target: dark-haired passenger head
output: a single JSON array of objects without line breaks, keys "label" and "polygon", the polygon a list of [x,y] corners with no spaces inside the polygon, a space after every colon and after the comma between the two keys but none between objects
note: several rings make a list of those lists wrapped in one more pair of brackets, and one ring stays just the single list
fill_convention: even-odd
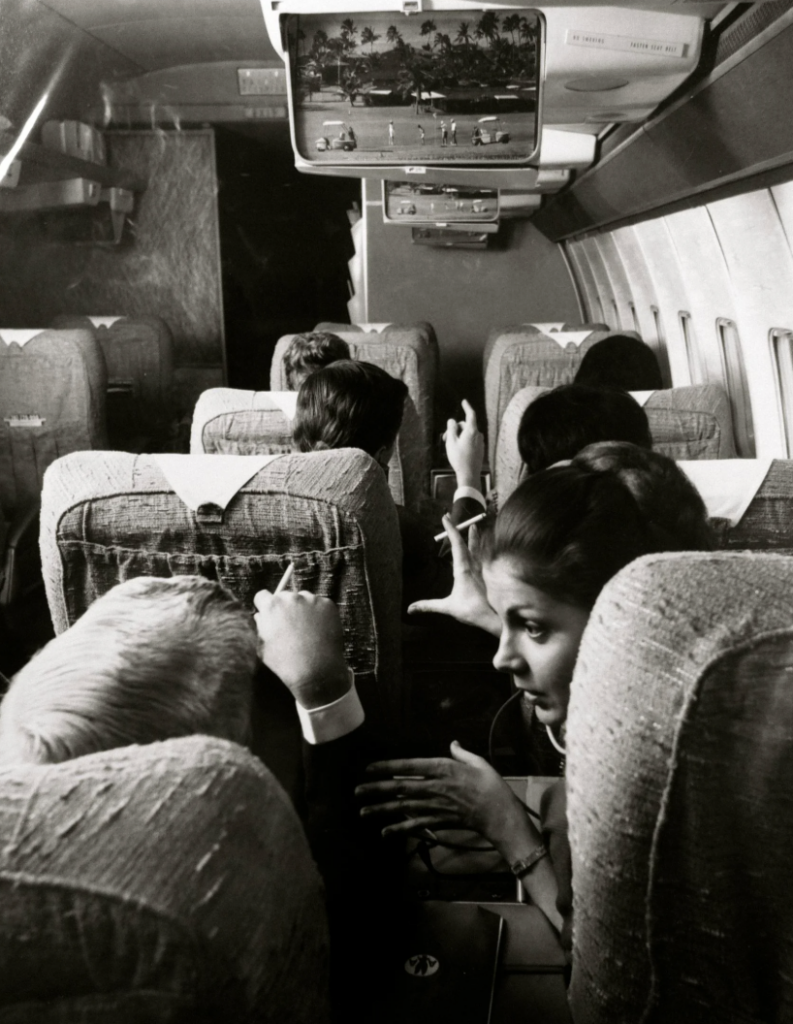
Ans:
[{"label": "dark-haired passenger head", "polygon": [[602,441],[626,441],[644,448],[653,446],[646,412],[632,396],[622,391],[576,384],[560,386],[539,396],[524,412],[518,430],[518,448],[527,472],[532,475],[563,460],[571,459],[585,446]]},{"label": "dark-haired passenger head", "polygon": [[611,445],[595,445],[565,466],[553,467],[528,478],[513,492],[496,519],[494,530],[484,546],[487,560],[508,559],[525,582],[561,601],[590,610],[604,585],[622,568],[646,553],[681,550],[710,550],[714,545],[702,499],[676,464],[668,457],[627,444]]},{"label": "dark-haired passenger head", "polygon": [[302,452],[353,447],[366,451],[383,467],[387,466],[401,425],[405,399],[409,391],[403,381],[392,377],[380,367],[362,361],[340,360],[309,375],[302,384],[298,394],[293,439],[296,449]]},{"label": "dark-haired passenger head", "polygon": [[292,390],[298,390],[303,381],[309,374],[338,360],[350,360],[350,351],[348,343],[331,332],[314,331],[294,335],[283,357],[283,362],[287,385]]},{"label": "dark-haired passenger head", "polygon": [[653,350],[644,342],[629,335],[612,335],[597,342],[585,352],[573,383],[621,388],[626,391],[652,391],[662,389],[663,385],[660,368]]}]

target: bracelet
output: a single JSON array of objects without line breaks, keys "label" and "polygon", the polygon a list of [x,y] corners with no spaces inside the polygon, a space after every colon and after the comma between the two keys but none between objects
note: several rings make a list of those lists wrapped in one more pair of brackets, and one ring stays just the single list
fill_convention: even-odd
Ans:
[{"label": "bracelet", "polygon": [[523,877],[530,872],[537,862],[550,854],[545,844],[541,844],[526,857],[518,859],[510,865],[510,869],[514,876],[519,879]]}]

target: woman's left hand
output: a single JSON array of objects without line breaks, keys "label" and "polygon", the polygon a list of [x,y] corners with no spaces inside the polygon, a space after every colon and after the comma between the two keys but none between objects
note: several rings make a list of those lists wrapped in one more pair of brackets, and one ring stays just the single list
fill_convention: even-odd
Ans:
[{"label": "woman's left hand", "polygon": [[452,758],[421,758],[378,762],[368,766],[367,773],[389,777],[380,781],[364,783],[356,788],[356,796],[367,802],[361,810],[363,816],[378,814],[403,814],[406,820],[385,826],[383,835],[404,833],[418,828],[451,827],[471,829],[486,837],[498,848],[525,819],[525,811],[508,785],[485,759],[465,750],[456,741],[451,744]]}]

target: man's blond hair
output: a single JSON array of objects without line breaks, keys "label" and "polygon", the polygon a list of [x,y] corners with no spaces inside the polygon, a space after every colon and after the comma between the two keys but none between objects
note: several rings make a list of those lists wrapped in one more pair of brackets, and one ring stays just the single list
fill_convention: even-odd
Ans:
[{"label": "man's blond hair", "polygon": [[196,576],[179,576],[168,579],[145,577],[125,581],[98,599],[70,629],[51,641],[14,678],[0,708],[0,761],[54,763],[112,748],[194,734],[205,734],[245,743],[249,737],[253,676],[257,660],[255,628],[240,603],[217,584]]}]

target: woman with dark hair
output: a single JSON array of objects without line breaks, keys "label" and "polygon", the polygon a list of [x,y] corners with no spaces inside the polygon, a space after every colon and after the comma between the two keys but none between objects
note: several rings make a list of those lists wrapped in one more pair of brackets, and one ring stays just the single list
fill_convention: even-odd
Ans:
[{"label": "woman with dark hair", "polygon": [[[585,450],[568,465],[552,467],[529,478],[512,494],[483,540],[481,575],[460,535],[451,528],[456,576],[451,596],[440,601],[419,601],[410,610],[443,612],[501,637],[493,665],[511,674],[527,708],[546,729],[553,744],[563,750],[570,685],[583,632],[600,591],[619,570],[645,553],[713,547],[703,502],[670,458],[627,444],[603,444]],[[527,815],[524,806],[488,762],[453,743],[450,758],[412,759],[374,763],[367,771],[388,778],[359,786],[358,795],[369,802],[361,814],[399,814],[403,819],[385,827],[383,834],[398,834],[419,828],[466,827],[481,833],[500,852],[531,897],[561,932],[563,942],[569,949],[572,897],[563,781],[546,792],[539,830]]]},{"label": "woman with dark hair", "polygon": [[630,335],[615,334],[598,341],[584,354],[573,383],[597,386],[608,386],[620,388],[626,391],[653,391],[662,389],[663,385],[660,368],[654,352],[644,341]]}]

